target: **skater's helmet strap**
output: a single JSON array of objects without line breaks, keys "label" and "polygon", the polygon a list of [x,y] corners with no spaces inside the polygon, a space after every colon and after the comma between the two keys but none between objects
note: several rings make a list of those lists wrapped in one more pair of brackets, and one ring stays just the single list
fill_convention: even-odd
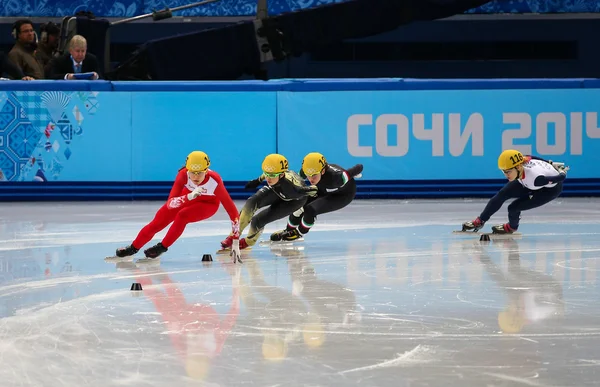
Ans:
[{"label": "skater's helmet strap", "polygon": [[191,172],[205,172],[209,168],[210,164],[210,160],[207,154],[201,151],[192,151],[188,156],[186,160],[186,169]]},{"label": "skater's helmet strap", "polygon": [[506,150],[501,153],[498,159],[498,168],[502,170],[508,170],[516,167],[521,164],[525,162],[525,159],[521,152],[515,150],[509,149],[511,150]]},{"label": "skater's helmet strap", "polygon": [[312,176],[321,173],[327,164],[325,157],[321,153],[313,152],[308,154],[307,154],[303,160],[302,167],[304,174],[308,176]]},{"label": "skater's helmet strap", "polygon": [[277,154],[269,154],[264,160],[262,164],[262,171],[267,175],[271,176],[283,173],[287,171],[289,166],[288,161],[283,155]]}]

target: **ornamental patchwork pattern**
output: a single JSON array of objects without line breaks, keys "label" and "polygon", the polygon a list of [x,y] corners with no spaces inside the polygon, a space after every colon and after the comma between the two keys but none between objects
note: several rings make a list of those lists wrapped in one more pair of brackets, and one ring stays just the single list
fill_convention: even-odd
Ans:
[{"label": "ornamental patchwork pattern", "polygon": [[85,118],[94,115],[98,110],[98,92],[28,91],[0,92],[0,181],[58,181],[63,168],[77,151],[78,140],[84,135]]}]

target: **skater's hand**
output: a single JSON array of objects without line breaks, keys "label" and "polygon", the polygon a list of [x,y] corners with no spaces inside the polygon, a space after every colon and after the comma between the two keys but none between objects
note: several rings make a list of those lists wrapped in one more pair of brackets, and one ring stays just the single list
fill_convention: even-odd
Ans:
[{"label": "skater's hand", "polygon": [[318,193],[318,187],[313,185],[310,186],[306,188],[308,188],[306,191],[308,195],[312,197],[316,197]]},{"label": "skater's hand", "polygon": [[567,172],[570,168],[568,166],[563,165],[555,167],[558,172],[562,174],[566,174]]},{"label": "skater's hand", "polygon": [[567,174],[566,173],[570,168],[567,166],[562,162],[550,161],[550,163],[558,172]]},{"label": "skater's hand", "polygon": [[203,187],[196,187],[192,192],[187,195],[187,196],[190,201],[202,195],[202,193]]},{"label": "skater's hand", "polygon": [[246,183],[245,187],[245,190],[252,190],[257,188],[260,184],[260,180],[259,179],[255,179]]},{"label": "skater's hand", "polygon": [[356,164],[356,165],[347,170],[348,174],[352,177],[356,179],[360,178],[362,177],[363,165],[361,164]]},{"label": "skater's hand", "polygon": [[239,246],[239,239],[234,239],[231,248],[230,257],[232,257],[233,264],[238,262],[242,263],[241,259],[241,254]]}]

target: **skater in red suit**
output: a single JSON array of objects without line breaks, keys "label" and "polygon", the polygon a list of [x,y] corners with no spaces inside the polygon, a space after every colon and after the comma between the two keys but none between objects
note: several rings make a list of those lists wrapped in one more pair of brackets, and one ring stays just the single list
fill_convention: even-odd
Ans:
[{"label": "skater in red suit", "polygon": [[195,151],[188,155],[185,166],[179,170],[167,201],[158,211],[153,220],[142,229],[131,245],[116,250],[116,257],[127,257],[135,254],[159,232],[172,223],[172,224],[162,241],[144,251],[146,258],[155,259],[165,252],[181,235],[188,224],[201,221],[213,217],[222,203],[232,222],[232,233],[234,241],[230,254],[236,263],[240,258],[239,244],[239,212],[225,187],[219,174],[209,169],[210,161],[205,152]]}]

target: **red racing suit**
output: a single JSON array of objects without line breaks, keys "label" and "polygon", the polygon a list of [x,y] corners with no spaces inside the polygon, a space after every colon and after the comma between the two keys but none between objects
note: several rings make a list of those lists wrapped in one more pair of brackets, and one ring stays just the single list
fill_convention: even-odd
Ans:
[{"label": "red racing suit", "polygon": [[[196,186],[189,177],[186,168],[180,168],[166,203],[157,212],[153,220],[142,229],[132,244],[135,248],[140,249],[154,237],[154,235],[173,223],[161,243],[166,248],[170,247],[181,235],[188,224],[211,218],[217,211],[221,203],[232,221],[232,234],[235,240],[239,238],[239,213],[222,180],[218,173],[209,169],[203,181]],[[198,188],[201,190],[201,195],[189,201],[188,195]]]}]

